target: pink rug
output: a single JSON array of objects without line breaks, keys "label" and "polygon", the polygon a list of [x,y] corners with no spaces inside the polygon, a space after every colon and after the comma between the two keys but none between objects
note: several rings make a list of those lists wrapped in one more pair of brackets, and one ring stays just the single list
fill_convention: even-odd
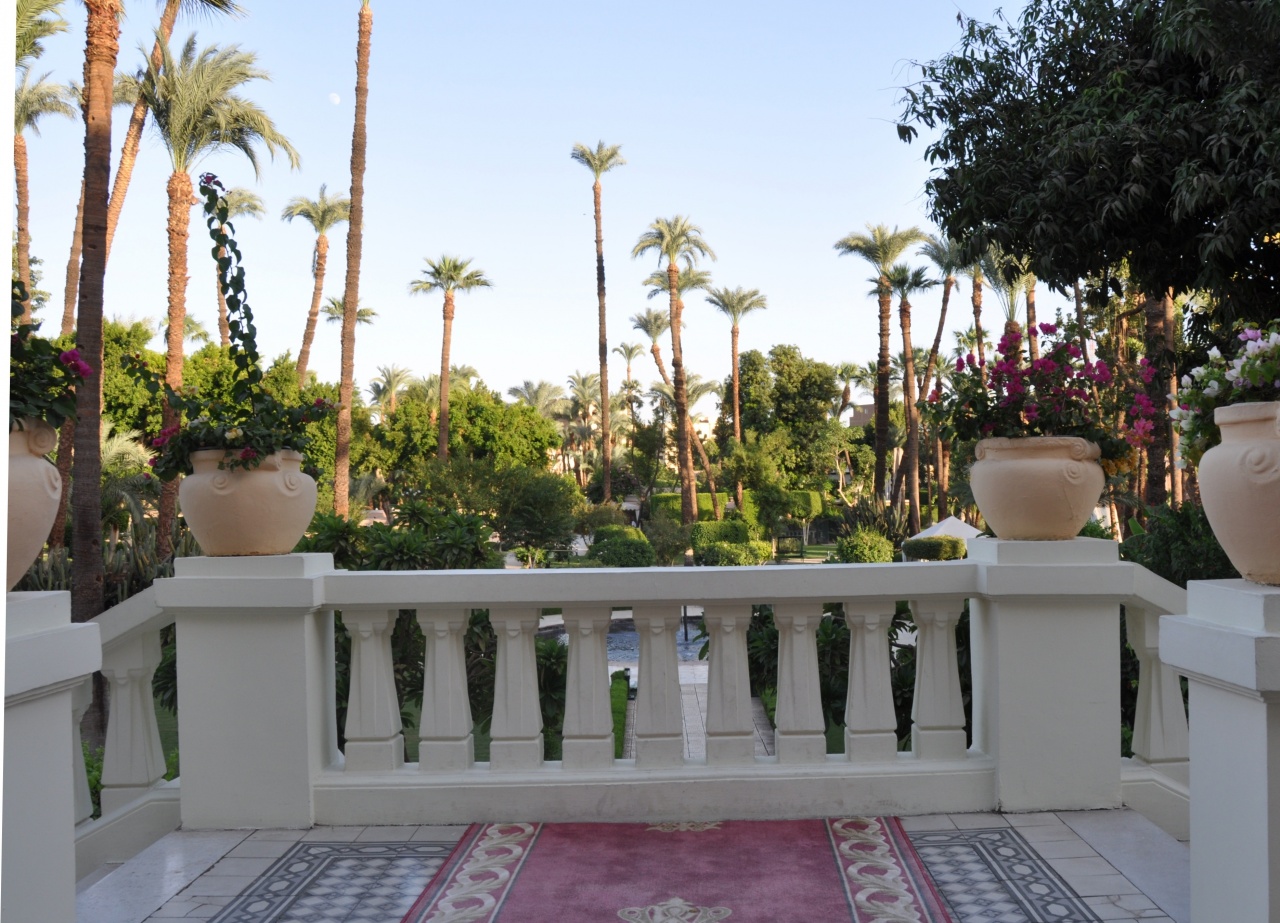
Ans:
[{"label": "pink rug", "polygon": [[820,820],[644,824],[502,824],[474,825],[401,923],[564,923],[617,920],[633,923],[783,923],[790,920],[829,923],[953,923],[898,821],[892,817]]}]

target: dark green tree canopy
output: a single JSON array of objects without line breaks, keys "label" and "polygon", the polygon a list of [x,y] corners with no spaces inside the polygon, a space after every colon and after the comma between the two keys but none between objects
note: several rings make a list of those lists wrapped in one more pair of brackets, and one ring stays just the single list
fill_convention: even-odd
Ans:
[{"label": "dark green tree canopy", "polygon": [[995,242],[1009,252],[1026,255],[1036,276],[1060,290],[1089,274],[1102,275],[1126,259],[1136,282],[1148,292],[1197,287],[1217,294],[1226,317],[1268,318],[1280,291],[1280,89],[1280,11],[1273,3],[1240,3],[1218,0],[1032,0],[1017,21],[969,22],[954,53],[919,66],[920,80],[906,89],[899,135],[909,142],[921,127],[941,132],[924,153],[936,168],[927,184],[933,217],[947,234],[964,242],[971,258]]}]

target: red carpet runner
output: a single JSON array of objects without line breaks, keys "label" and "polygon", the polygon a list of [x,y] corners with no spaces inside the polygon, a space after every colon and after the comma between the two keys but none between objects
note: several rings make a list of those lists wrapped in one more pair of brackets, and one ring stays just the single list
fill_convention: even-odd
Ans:
[{"label": "red carpet runner", "polygon": [[916,854],[895,818],[848,818],[824,820],[643,824],[494,824],[473,826],[404,919],[403,923],[564,923],[617,920],[633,923],[843,923],[952,923]]}]

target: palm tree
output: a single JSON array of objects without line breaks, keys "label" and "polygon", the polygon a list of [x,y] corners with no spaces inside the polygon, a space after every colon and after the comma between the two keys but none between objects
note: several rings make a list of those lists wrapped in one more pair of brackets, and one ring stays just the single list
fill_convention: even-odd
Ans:
[{"label": "palm tree", "polygon": [[903,342],[904,372],[903,376],[904,406],[907,432],[902,467],[906,477],[906,491],[909,508],[909,530],[913,535],[919,532],[921,527],[919,504],[919,413],[916,407],[915,353],[911,340],[911,307],[909,298],[917,292],[933,287],[937,282],[929,278],[925,269],[917,267],[913,269],[905,264],[895,264],[888,273],[893,290],[900,298],[899,313]]},{"label": "palm tree", "polygon": [[[226,190],[224,197],[227,206],[229,219],[244,216],[259,218],[265,214],[265,207],[260,197],[247,188],[241,187],[233,187]],[[220,271],[215,263],[215,287],[219,304],[218,324],[220,336],[220,345],[225,348],[230,345],[230,333],[225,296],[222,290]],[[218,258],[220,259],[226,255],[219,247]]]},{"label": "palm tree", "polygon": [[983,268],[985,260],[979,259],[967,264],[961,268],[961,273],[969,277],[971,281],[971,301],[974,318],[973,328],[981,379],[985,384],[986,378],[986,348],[988,344],[981,322],[981,317],[983,301],[983,287],[986,282]]},{"label": "palm tree", "polygon": [[[711,284],[711,273],[691,266],[680,267],[677,279],[677,295],[682,300],[685,293],[698,289],[707,290]],[[660,295],[669,298],[669,288],[670,280],[666,270],[654,270],[641,284],[650,288],[646,296],[649,301]]]},{"label": "palm tree", "polygon": [[652,309],[647,310],[632,316],[633,328],[646,334],[651,340],[651,353],[664,383],[670,385],[671,381],[661,356],[660,337],[670,329],[670,314]]},{"label": "palm tree", "polygon": [[626,378],[628,381],[632,380],[632,363],[644,350],[641,345],[624,342],[618,346],[613,348],[613,352],[624,358],[626,365]]},{"label": "palm tree", "polygon": [[[767,298],[756,289],[746,290],[740,287],[732,290],[726,287],[719,289],[709,289],[706,301],[730,319],[731,325],[731,337],[732,415],[735,441],[741,444],[742,438],[740,421],[741,413],[739,363],[739,346],[740,320],[746,313],[767,308]],[[743,486],[740,480],[735,483],[736,506],[741,511],[743,504]]]},{"label": "palm tree", "polygon": [[69,100],[67,89],[48,80],[48,73],[32,82],[29,70],[24,68],[15,90],[14,113],[14,156],[17,208],[16,245],[19,278],[27,294],[21,320],[24,325],[31,322],[30,226],[28,155],[24,134],[27,129],[39,136],[39,121],[47,115],[59,115],[74,119],[75,110]]},{"label": "palm tree", "polygon": [[677,215],[669,219],[657,218],[639,238],[632,251],[633,259],[653,251],[667,260],[668,288],[670,303],[670,331],[672,342],[673,393],[676,411],[676,431],[682,493],[682,524],[691,524],[697,517],[692,455],[689,436],[691,431],[688,419],[688,400],[681,339],[683,303],[680,296],[678,263],[693,269],[700,257],[717,258],[702,236],[702,229],[683,216]]},{"label": "palm tree", "polygon": [[565,393],[562,387],[550,382],[525,380],[522,385],[509,388],[507,393],[519,403],[526,404],[548,419],[552,418],[565,400]]},{"label": "palm tree", "polygon": [[[1019,334],[1023,331],[1017,319],[1019,297],[1034,283],[1034,277],[1027,268],[1027,261],[1004,251],[993,244],[983,258],[984,262],[983,268],[988,283],[995,293],[1005,315],[1004,335]],[[1035,338],[1029,334],[1028,339]],[[1038,347],[1035,354],[1038,358]]]},{"label": "palm tree", "polygon": [[428,268],[423,271],[424,278],[410,283],[409,292],[425,294],[438,290],[443,292],[443,328],[439,414],[438,459],[448,461],[449,412],[449,364],[455,293],[459,291],[465,292],[477,287],[490,287],[492,283],[484,275],[481,269],[469,269],[471,259],[464,259],[444,254],[439,260],[425,259]]},{"label": "palm tree", "polygon": [[359,281],[362,252],[364,173],[366,168],[368,79],[373,18],[369,0],[362,0],[358,18],[354,127],[352,137],[350,208],[347,243],[347,264],[343,299],[346,311],[342,322],[339,399],[340,406],[336,423],[335,452],[334,509],[338,515],[347,516],[349,508],[349,495],[351,424],[351,403],[354,387],[354,364],[355,332],[358,321]]},{"label": "palm tree", "polygon": [[42,56],[44,50],[42,40],[65,31],[69,26],[60,14],[61,0],[17,0],[16,7],[15,62],[16,68],[27,69],[34,60]]},{"label": "palm tree", "polygon": [[[606,146],[603,141],[599,141],[594,151],[580,143],[575,144],[570,157],[590,169],[594,175],[593,191],[595,224],[596,270],[598,305],[598,349],[601,393],[608,395],[608,355],[606,321],[606,295],[602,229],[601,192],[601,175],[626,163],[620,152],[620,145]],[[601,441],[603,461],[603,501],[607,503],[611,498],[611,454],[608,450],[610,439],[608,414],[603,414],[601,424]]]},{"label": "palm tree", "polygon": [[314,283],[311,304],[307,319],[297,365],[300,388],[305,382],[310,352],[320,309],[329,246],[328,233],[336,225],[349,219],[351,200],[345,197],[327,197],[327,185],[321,184],[318,199],[312,200],[299,196],[289,199],[281,215],[282,220],[291,222],[295,218],[302,218],[311,225],[317,236],[313,252],[312,267]]},{"label": "palm tree", "polygon": [[[234,46],[224,49],[212,45],[197,53],[194,33],[184,45],[181,55],[175,59],[167,42],[161,42],[161,66],[149,64],[139,94],[150,111],[158,134],[170,157],[172,172],[167,183],[169,264],[166,384],[175,390],[182,388],[183,328],[186,306],[187,256],[191,205],[194,197],[190,172],[205,155],[230,147],[242,152],[259,175],[257,145],[264,145],[273,158],[278,150],[285,154],[294,169],[300,164],[297,152],[262,109],[238,93],[245,84],[270,77],[256,65],[255,56]],[[163,558],[170,554],[171,526],[176,513],[177,481],[163,484],[158,521],[157,551]],[[164,409],[164,425],[169,428],[179,422],[167,404]]]},{"label": "palm tree", "polygon": [[[965,263],[962,247],[955,240],[931,235],[919,252],[932,262],[942,276],[943,294],[938,324],[927,362],[923,379],[922,397],[929,393],[929,383],[938,367],[937,362],[952,289],[957,284],[956,273],[964,271]],[[933,442],[934,462],[938,485],[936,509],[939,521],[947,516],[949,477],[947,451],[941,439],[935,435]],[[934,388],[941,390],[941,373]]]},{"label": "palm tree", "polygon": [[[689,418],[689,432],[691,444],[696,451],[703,468],[711,500],[713,516],[719,521],[722,517],[714,471],[702,440],[693,426],[693,414]],[[704,381],[697,374],[688,374],[687,389],[689,405],[693,406],[704,397],[711,395],[722,398],[722,389],[719,383],[714,381]],[[674,407],[674,388],[665,382],[654,386],[653,392],[669,406]],[[738,509],[742,508],[739,498]]]},{"label": "palm tree", "polygon": [[372,382],[369,389],[372,398],[380,410],[380,418],[384,421],[395,412],[398,399],[404,392],[412,378],[412,371],[396,365],[378,367],[379,375]]},{"label": "palm tree", "polygon": [[[345,308],[343,299],[338,297],[330,296],[322,307],[320,312],[325,315],[327,323],[343,323],[345,315]],[[356,320],[358,324],[367,325],[372,324],[377,313],[373,308],[357,307]]]},{"label": "palm tree", "polygon": [[873,225],[867,223],[867,234],[853,233],[836,242],[835,248],[840,255],[858,255],[872,265],[877,274],[879,309],[879,353],[877,371],[875,438],[876,446],[875,490],[878,497],[884,496],[889,445],[889,400],[891,287],[886,273],[907,248],[922,241],[925,236],[921,230],[915,227],[900,230],[895,226],[891,232],[886,225]]},{"label": "palm tree", "polygon": [[[134,101],[134,107],[127,129],[108,206],[105,252],[104,259],[108,257],[136,161],[146,117],[149,111],[148,104],[140,97]],[[237,15],[242,11],[234,0],[166,0],[157,30],[156,40],[149,58],[150,70],[159,70],[163,63],[162,47],[170,41],[178,12],[221,13],[231,16]]]},{"label": "palm tree", "polygon": [[602,406],[600,379],[597,374],[576,371],[568,377],[569,397],[571,404],[571,416],[589,424],[596,419]]}]

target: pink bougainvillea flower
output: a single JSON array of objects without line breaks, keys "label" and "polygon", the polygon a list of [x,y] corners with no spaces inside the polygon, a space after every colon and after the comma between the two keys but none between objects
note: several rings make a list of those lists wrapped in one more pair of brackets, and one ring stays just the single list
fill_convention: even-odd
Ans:
[{"label": "pink bougainvillea flower", "polygon": [[252,447],[246,446],[240,452],[238,457],[242,460],[251,460],[257,457],[259,455]]}]

